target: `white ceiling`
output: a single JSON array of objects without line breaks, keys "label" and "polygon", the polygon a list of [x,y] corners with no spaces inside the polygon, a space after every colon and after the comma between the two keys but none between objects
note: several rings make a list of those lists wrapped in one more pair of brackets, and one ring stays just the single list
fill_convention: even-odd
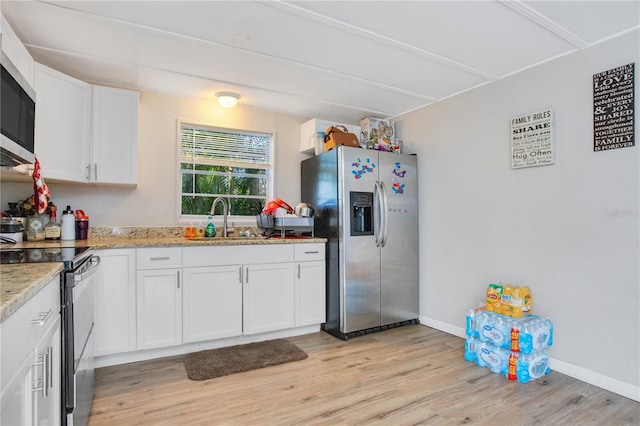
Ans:
[{"label": "white ceiling", "polygon": [[388,118],[404,113],[626,32],[640,28],[640,1],[207,1],[2,1],[2,12],[37,61],[91,83],[185,96],[213,98],[217,91],[234,91],[241,95],[241,105],[356,124],[365,116]]}]

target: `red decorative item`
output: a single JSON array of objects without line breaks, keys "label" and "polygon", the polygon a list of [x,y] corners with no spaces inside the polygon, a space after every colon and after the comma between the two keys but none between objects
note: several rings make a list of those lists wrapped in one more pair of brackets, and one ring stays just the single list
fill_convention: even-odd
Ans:
[{"label": "red decorative item", "polygon": [[34,181],[35,201],[35,209],[37,214],[42,214],[47,210],[48,200],[51,194],[45,182],[41,175],[40,168],[40,164],[38,158],[35,159],[34,169],[32,177]]},{"label": "red decorative item", "polygon": [[286,212],[290,214],[294,212],[293,208],[288,204],[281,199],[276,198],[273,200],[268,202],[262,211],[263,214],[271,215],[275,215],[277,210],[282,207]]},{"label": "red decorative item", "polygon": [[288,213],[293,213],[294,211],[292,207],[281,199],[280,198],[276,198],[273,200],[277,205],[278,203],[279,207],[284,208],[287,212]]}]

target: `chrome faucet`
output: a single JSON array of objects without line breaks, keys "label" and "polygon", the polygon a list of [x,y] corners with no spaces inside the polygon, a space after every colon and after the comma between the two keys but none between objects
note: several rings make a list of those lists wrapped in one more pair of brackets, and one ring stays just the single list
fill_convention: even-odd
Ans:
[{"label": "chrome faucet", "polygon": [[228,205],[225,199],[221,197],[216,197],[218,198],[214,199],[210,213],[211,217],[215,215],[215,208],[218,202],[218,201],[222,202],[223,208],[223,237],[227,237],[227,225],[228,209]]}]

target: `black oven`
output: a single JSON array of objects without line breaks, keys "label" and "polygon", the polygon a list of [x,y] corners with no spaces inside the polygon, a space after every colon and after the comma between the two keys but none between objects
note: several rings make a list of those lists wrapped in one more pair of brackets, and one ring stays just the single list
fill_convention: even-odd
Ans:
[{"label": "black oven", "polygon": [[1,249],[0,254],[1,263],[27,263],[62,262],[64,266],[60,279],[61,303],[61,342],[62,352],[61,356],[62,386],[61,395],[62,401],[60,425],[87,425],[94,391],[94,368],[93,364],[94,288],[91,277],[99,267],[100,259],[87,247],[49,248]]}]

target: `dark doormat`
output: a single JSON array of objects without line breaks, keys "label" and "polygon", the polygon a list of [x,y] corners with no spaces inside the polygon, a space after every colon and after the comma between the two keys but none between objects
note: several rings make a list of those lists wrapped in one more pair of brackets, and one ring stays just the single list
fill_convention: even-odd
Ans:
[{"label": "dark doormat", "polygon": [[305,359],[309,356],[297,346],[285,339],[276,339],[267,341],[239,345],[187,354],[183,361],[189,379],[198,381],[271,366]]}]

